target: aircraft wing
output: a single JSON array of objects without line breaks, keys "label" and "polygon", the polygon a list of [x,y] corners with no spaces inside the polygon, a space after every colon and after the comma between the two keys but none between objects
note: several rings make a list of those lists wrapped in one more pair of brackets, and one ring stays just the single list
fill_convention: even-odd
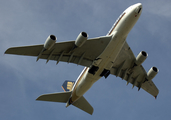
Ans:
[{"label": "aircraft wing", "polygon": [[[40,59],[46,59],[48,63],[49,60],[53,60],[57,61],[57,64],[60,61],[64,62],[73,63],[80,65],[89,67],[92,63],[95,58],[103,51],[108,44],[111,39],[111,36],[103,36],[105,37],[101,37],[90,39],[88,39],[82,47],[79,47],[74,50],[71,52],[70,52],[73,47],[74,47],[75,41],[63,42],[55,43],[55,45],[49,50],[44,51],[40,57]],[[33,56],[37,57],[42,50],[44,46],[43,44],[41,45],[26,46],[18,47],[14,47],[10,48],[5,51],[5,54],[13,54],[18,55]]]},{"label": "aircraft wing", "polygon": [[[105,37],[100,37],[96,38],[88,39],[82,47],[79,47],[74,50],[70,52],[74,45],[75,41],[63,42],[55,43],[55,45],[49,50],[45,50],[40,57],[40,59],[46,59],[47,61],[52,60],[59,62],[59,61],[66,62],[89,67],[91,65],[92,65],[93,60],[97,58],[103,51],[108,44],[111,39],[111,36],[103,36]],[[137,86],[139,89],[142,88],[146,91],[152,95],[156,97],[158,95],[159,91],[153,82],[146,79],[147,73],[144,69],[142,65],[132,68],[136,58],[135,57],[127,42],[126,42],[123,47],[116,60],[114,63],[110,73],[116,76],[118,76],[127,81],[127,84],[132,82],[133,86]],[[26,46],[18,47],[14,47],[10,48],[5,51],[5,54],[13,54],[18,55],[33,56],[38,57],[44,46],[43,44],[41,45]]]},{"label": "aircraft wing", "polygon": [[144,69],[142,65],[137,66],[133,67],[134,62],[135,64],[135,59],[136,59],[132,51],[127,43],[126,41],[125,43],[114,64],[110,72],[112,74],[116,76],[116,77],[118,76],[127,81],[127,84],[130,83],[134,86],[132,87],[137,86],[139,91],[140,88],[142,88],[153,96],[156,98],[159,92],[159,91],[155,85],[152,80],[148,80],[146,79],[147,75],[147,73]]}]

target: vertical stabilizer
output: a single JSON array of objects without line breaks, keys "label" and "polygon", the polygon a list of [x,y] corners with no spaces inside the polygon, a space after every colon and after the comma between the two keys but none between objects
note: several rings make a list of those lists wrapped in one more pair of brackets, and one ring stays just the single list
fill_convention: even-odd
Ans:
[{"label": "vertical stabilizer", "polygon": [[74,81],[70,81],[66,80],[63,84],[62,87],[64,91],[72,91],[72,89],[74,85],[75,82]]}]

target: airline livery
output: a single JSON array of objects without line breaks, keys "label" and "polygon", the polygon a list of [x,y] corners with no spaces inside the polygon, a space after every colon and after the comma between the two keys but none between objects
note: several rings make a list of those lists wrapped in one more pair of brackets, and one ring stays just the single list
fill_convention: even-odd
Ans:
[{"label": "airline livery", "polygon": [[93,108],[83,96],[91,87],[92,85],[102,77],[106,78],[111,74],[119,77],[127,81],[127,84],[131,83],[133,88],[135,86],[139,89],[137,90],[143,89],[156,98],[159,92],[152,80],[159,71],[156,67],[152,67],[147,73],[141,64],[144,62],[148,55],[145,51],[140,52],[136,58],[126,41],[128,34],[135,24],[139,18],[141,14],[142,10],[142,5],[140,2],[129,7],[121,14],[112,27],[106,36],[88,39],[88,36],[86,32],[81,32],[78,36],[75,41],[71,41],[65,42],[55,43],[57,39],[54,35],[50,35],[47,39],[44,44],[31,46],[13,47],[6,50],[5,54],[11,54],[31,56],[37,56],[37,61],[40,59],[46,59],[47,61],[52,60],[57,61],[57,65],[61,60],[62,62],[73,63],[79,65],[85,66],[85,67],[79,76],[76,81],[65,81],[62,86],[64,92],[48,94],[45,94],[38,97],[37,100],[44,101],[59,102],[66,103],[66,107],[73,105],[90,114],[94,113],[93,112]]}]

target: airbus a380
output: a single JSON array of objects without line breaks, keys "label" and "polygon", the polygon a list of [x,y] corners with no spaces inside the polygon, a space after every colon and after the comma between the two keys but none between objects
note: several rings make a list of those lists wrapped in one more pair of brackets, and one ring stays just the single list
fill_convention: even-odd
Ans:
[{"label": "airbus a380", "polygon": [[44,44],[31,46],[13,47],[6,50],[5,54],[11,54],[33,56],[37,56],[37,61],[40,59],[46,59],[47,61],[52,60],[57,61],[57,65],[61,61],[75,64],[85,66],[85,67],[75,82],[73,81],[65,81],[62,87],[65,92],[46,94],[39,96],[37,100],[45,101],[60,102],[66,103],[66,107],[73,105],[90,114],[94,113],[93,112],[93,108],[83,96],[86,91],[90,89],[92,85],[102,77],[106,78],[111,74],[118,76],[127,81],[127,84],[130,83],[134,86],[138,87],[138,90],[143,89],[149,93],[156,98],[159,92],[152,80],[159,71],[156,67],[152,67],[147,73],[141,64],[144,62],[148,55],[145,51],[140,52],[136,58],[126,41],[128,34],[135,24],[139,18],[141,14],[142,10],[142,5],[140,2],[129,7],[121,14],[112,27],[106,36],[96,38],[88,39],[88,36],[86,32],[81,32],[78,36],[75,41],[55,43],[57,39],[54,35],[50,35],[47,39]]}]

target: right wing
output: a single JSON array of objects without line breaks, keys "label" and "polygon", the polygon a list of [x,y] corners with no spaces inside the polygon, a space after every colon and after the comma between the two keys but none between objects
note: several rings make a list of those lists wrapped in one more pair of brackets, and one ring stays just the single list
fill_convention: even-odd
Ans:
[{"label": "right wing", "polygon": [[[75,51],[70,52],[70,50],[74,47],[75,41],[63,42],[55,43],[55,44],[50,50],[46,50],[40,57],[40,59],[46,59],[48,63],[49,60],[54,60],[58,63],[59,61],[71,63],[75,63],[75,64],[89,67],[92,63],[95,58],[98,57],[108,44],[111,39],[111,36],[103,36],[105,37],[100,37],[96,38],[88,39],[82,47],[79,47],[74,50]],[[38,56],[40,52],[41,52],[43,48],[43,43],[42,45],[26,46],[18,47],[14,47],[10,48],[5,51],[5,54],[13,54],[17,55],[34,56]]]}]

